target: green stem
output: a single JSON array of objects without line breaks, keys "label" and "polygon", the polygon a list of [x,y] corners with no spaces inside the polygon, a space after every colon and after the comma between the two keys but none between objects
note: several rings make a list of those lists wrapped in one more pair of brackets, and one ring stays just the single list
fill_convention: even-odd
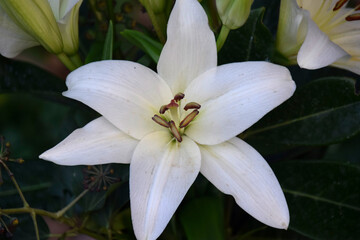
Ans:
[{"label": "green stem", "polygon": [[75,70],[77,67],[68,56],[64,53],[61,53],[57,55],[57,56],[62,63],[71,71]]},{"label": "green stem", "polygon": [[0,160],[0,162],[3,166],[9,175],[22,201],[25,208],[28,208],[29,206],[29,205],[24,196],[15,178],[13,174],[4,162]]},{"label": "green stem", "polygon": [[40,240],[40,237],[38,227],[36,216],[36,214],[33,210],[31,213],[32,214],[30,214],[33,221],[35,231],[36,237],[37,240]]},{"label": "green stem", "polygon": [[227,38],[230,31],[230,29],[226,26],[224,25],[223,24],[219,35],[217,39],[216,46],[217,44],[217,51],[219,52],[223,46]]},{"label": "green stem", "polygon": [[70,59],[72,62],[76,67],[77,68],[82,66],[83,64],[83,63],[78,53],[77,53],[74,55],[70,56]]},{"label": "green stem", "polygon": [[72,201],[66,206],[62,209],[60,210],[56,213],[57,218],[59,218],[63,216],[66,212],[67,211],[77,203],[89,190],[90,189],[87,189],[85,190]]}]

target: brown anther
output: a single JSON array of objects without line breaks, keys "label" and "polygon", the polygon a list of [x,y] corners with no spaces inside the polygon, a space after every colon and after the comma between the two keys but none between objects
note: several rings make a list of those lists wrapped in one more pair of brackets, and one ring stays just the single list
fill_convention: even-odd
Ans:
[{"label": "brown anther", "polygon": [[170,129],[173,135],[179,143],[180,142],[182,141],[182,138],[174,122],[174,121],[171,120],[169,123]]},{"label": "brown anther", "polygon": [[336,11],[342,7],[343,7],[346,2],[348,2],[348,0],[339,0],[335,5],[333,9],[333,11]]},{"label": "brown anther", "polygon": [[193,102],[189,102],[191,103],[187,103],[184,108],[185,112],[186,111],[189,109],[200,109],[201,107],[201,105],[197,103]]},{"label": "brown anther", "polygon": [[109,173],[112,174],[114,174],[114,169],[110,169]]},{"label": "brown anther", "polygon": [[8,148],[11,146],[10,142],[6,142],[5,146]]},{"label": "brown anther", "polygon": [[170,127],[168,122],[164,120],[164,119],[157,115],[154,115],[152,118],[152,120],[159,124],[160,125],[164,127],[168,128]]},{"label": "brown anther", "polygon": [[181,100],[185,97],[185,94],[178,92],[180,93],[178,93],[174,96],[174,100],[177,102]]},{"label": "brown anther", "polygon": [[195,110],[188,115],[180,122],[180,126],[178,127],[183,128],[187,126],[188,126],[189,123],[197,116],[199,112],[198,110]]},{"label": "brown anther", "polygon": [[348,21],[353,21],[360,20],[360,13],[357,13],[350,15],[345,18],[347,22]]},{"label": "brown anther", "polygon": [[163,105],[163,107],[162,105],[159,111],[160,114],[164,114],[168,109],[167,105]]}]

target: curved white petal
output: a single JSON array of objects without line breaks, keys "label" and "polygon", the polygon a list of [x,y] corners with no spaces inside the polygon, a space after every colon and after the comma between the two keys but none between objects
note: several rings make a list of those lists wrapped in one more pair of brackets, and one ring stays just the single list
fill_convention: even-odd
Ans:
[{"label": "curved white petal", "polygon": [[41,154],[39,157],[45,160],[51,161],[60,165],[93,165],[109,163],[130,163],[131,157],[138,142],[138,141],[123,133],[104,118],[102,117],[94,120],[82,128],[76,130],[61,142],[54,147]]},{"label": "curved white petal", "polygon": [[153,131],[160,130],[164,130],[164,128],[153,122],[151,118],[158,113],[161,106],[169,102],[173,97],[168,85],[153,71],[137,63],[126,61],[101,61],[88,64],[79,68],[68,75],[66,83],[69,90],[62,95],[81,101],[97,111],[113,124],[125,133],[137,139],[140,139],[147,134]]},{"label": "curved white petal", "polygon": [[298,63],[301,68],[312,69],[316,69],[324,67],[329,65],[341,58],[348,55],[342,48],[330,40],[328,36],[319,29],[315,22],[308,17],[308,29],[305,40],[300,49],[298,53],[297,59]]},{"label": "curved white petal", "polygon": [[190,137],[195,141],[201,144],[211,145],[220,143],[229,139],[237,135],[249,127],[256,122],[268,112],[283,102],[291,96],[295,89],[295,85],[288,70],[284,67],[265,62],[245,62],[243,63],[235,63],[223,65],[208,71],[193,81],[185,91],[185,96],[188,101],[199,103],[201,106],[199,115],[190,124],[185,130],[185,134]]},{"label": "curved white petal", "polygon": [[332,38],[332,41],[343,48],[344,50],[352,56],[356,56],[360,57],[360,30],[351,30],[351,31],[343,33],[337,34],[337,36],[336,38]]},{"label": "curved white petal", "polygon": [[297,4],[300,8],[308,10],[311,16],[311,17],[315,17],[317,15],[321,14],[320,16],[324,16],[322,14],[327,14],[330,10],[332,13],[332,7],[331,9],[332,1],[333,0],[327,0],[323,1],[323,0],[318,1],[310,0],[290,0],[296,2],[297,2]]},{"label": "curved white petal", "polygon": [[234,197],[238,205],[255,218],[263,223],[275,228],[286,229],[289,224],[289,213],[286,201],[280,185],[275,176],[272,170],[267,163],[258,152],[245,142],[237,138],[233,138],[227,142],[218,145],[210,146],[200,146],[200,150],[202,155],[202,160],[201,173],[221,191]]},{"label": "curved white petal", "polygon": [[133,227],[138,240],[152,240],[157,238],[162,232],[166,226],[191,185],[194,181],[199,172],[200,168],[201,155],[198,146],[186,136],[181,143],[176,142],[168,132],[156,132],[150,134],[140,141],[139,145],[136,148],[130,166],[130,198]]},{"label": "curved white petal", "polygon": [[340,59],[336,62],[332,64],[334,66],[351,71],[355,73],[360,75],[360,56],[358,57],[345,57]]},{"label": "curved white petal", "polygon": [[217,65],[217,53],[214,35],[208,24],[208,19],[202,7],[197,1],[189,0],[176,1],[176,2],[169,19],[167,31],[167,41],[161,53],[157,69],[159,74],[164,80],[168,82],[174,94],[184,91],[187,85],[195,78],[207,70]]},{"label": "curved white petal", "polygon": [[11,58],[16,56],[26,49],[40,44],[34,39],[15,24],[12,20],[0,6],[0,54],[6,57]]}]

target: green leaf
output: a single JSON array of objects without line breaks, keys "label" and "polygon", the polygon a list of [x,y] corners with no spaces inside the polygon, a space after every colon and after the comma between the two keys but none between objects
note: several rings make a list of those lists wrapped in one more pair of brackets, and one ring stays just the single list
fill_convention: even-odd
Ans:
[{"label": "green leaf", "polygon": [[296,91],[293,97],[263,118],[243,135],[249,143],[253,144],[255,148],[259,148],[263,152],[270,152],[281,147],[297,146],[302,145],[304,146],[323,145],[341,141],[357,134],[360,130],[360,125],[358,119],[360,119],[360,97],[355,94],[354,79],[330,77],[316,80],[309,83]]},{"label": "green leaf", "polygon": [[272,165],[273,169],[281,184],[289,206],[290,214],[290,224],[289,228],[305,236],[315,239],[349,240],[356,239],[360,236],[360,168],[359,166],[332,161],[308,161],[294,161],[282,162]]},{"label": "green leaf", "polygon": [[155,40],[141,32],[134,30],[129,30],[127,29],[123,31],[122,30],[121,35],[124,37],[130,42],[137,46],[147,54],[157,63],[163,46],[161,43]]},{"label": "green leaf", "polygon": [[230,31],[227,39],[223,47],[219,53],[219,63],[222,64],[233,62],[250,61],[263,60],[268,61],[272,58],[274,51],[274,41],[271,33],[262,22],[263,16],[264,16],[265,8],[260,8],[251,11],[250,15],[246,23],[240,28],[236,30]]},{"label": "green leaf", "polygon": [[113,52],[113,38],[114,40],[113,31],[113,24],[111,20],[110,19],[109,25],[104,44],[102,56],[102,60],[112,60]]},{"label": "green leaf", "polygon": [[224,239],[224,216],[222,202],[220,198],[202,197],[204,198],[197,198],[187,203],[180,211],[180,221],[183,226],[188,240],[197,240],[201,239],[214,240],[219,240]]},{"label": "green leaf", "polygon": [[345,141],[338,144],[334,144],[328,147],[326,152],[324,156],[324,158],[328,159],[341,160],[342,162],[346,162],[360,164],[359,152],[360,140],[360,134],[358,134],[358,135],[350,139]]}]

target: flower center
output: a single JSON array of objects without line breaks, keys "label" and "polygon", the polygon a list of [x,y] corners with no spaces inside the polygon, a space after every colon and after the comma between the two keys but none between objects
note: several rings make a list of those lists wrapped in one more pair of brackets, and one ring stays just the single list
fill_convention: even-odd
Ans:
[{"label": "flower center", "polygon": [[[360,13],[356,13],[352,14],[351,13],[360,9],[360,4],[359,4],[352,10],[350,10],[345,18],[346,21],[351,21],[360,20]],[[336,11],[343,7],[348,1],[349,0],[339,0],[335,5],[333,9],[333,11]]]},{"label": "flower center", "polygon": [[[199,113],[198,109],[202,108],[200,104],[194,102],[190,102],[185,105],[183,109],[186,111],[190,109],[195,109],[190,113],[185,116],[181,121],[179,121],[181,101],[185,96],[183,93],[177,93],[174,97],[169,104],[161,106],[159,111],[160,115],[155,114],[152,118],[153,121],[162,126],[168,128],[174,137],[178,142],[182,142],[182,135],[184,132],[184,128],[188,126]],[[168,110],[170,113],[170,117],[166,117],[165,114]]]}]

